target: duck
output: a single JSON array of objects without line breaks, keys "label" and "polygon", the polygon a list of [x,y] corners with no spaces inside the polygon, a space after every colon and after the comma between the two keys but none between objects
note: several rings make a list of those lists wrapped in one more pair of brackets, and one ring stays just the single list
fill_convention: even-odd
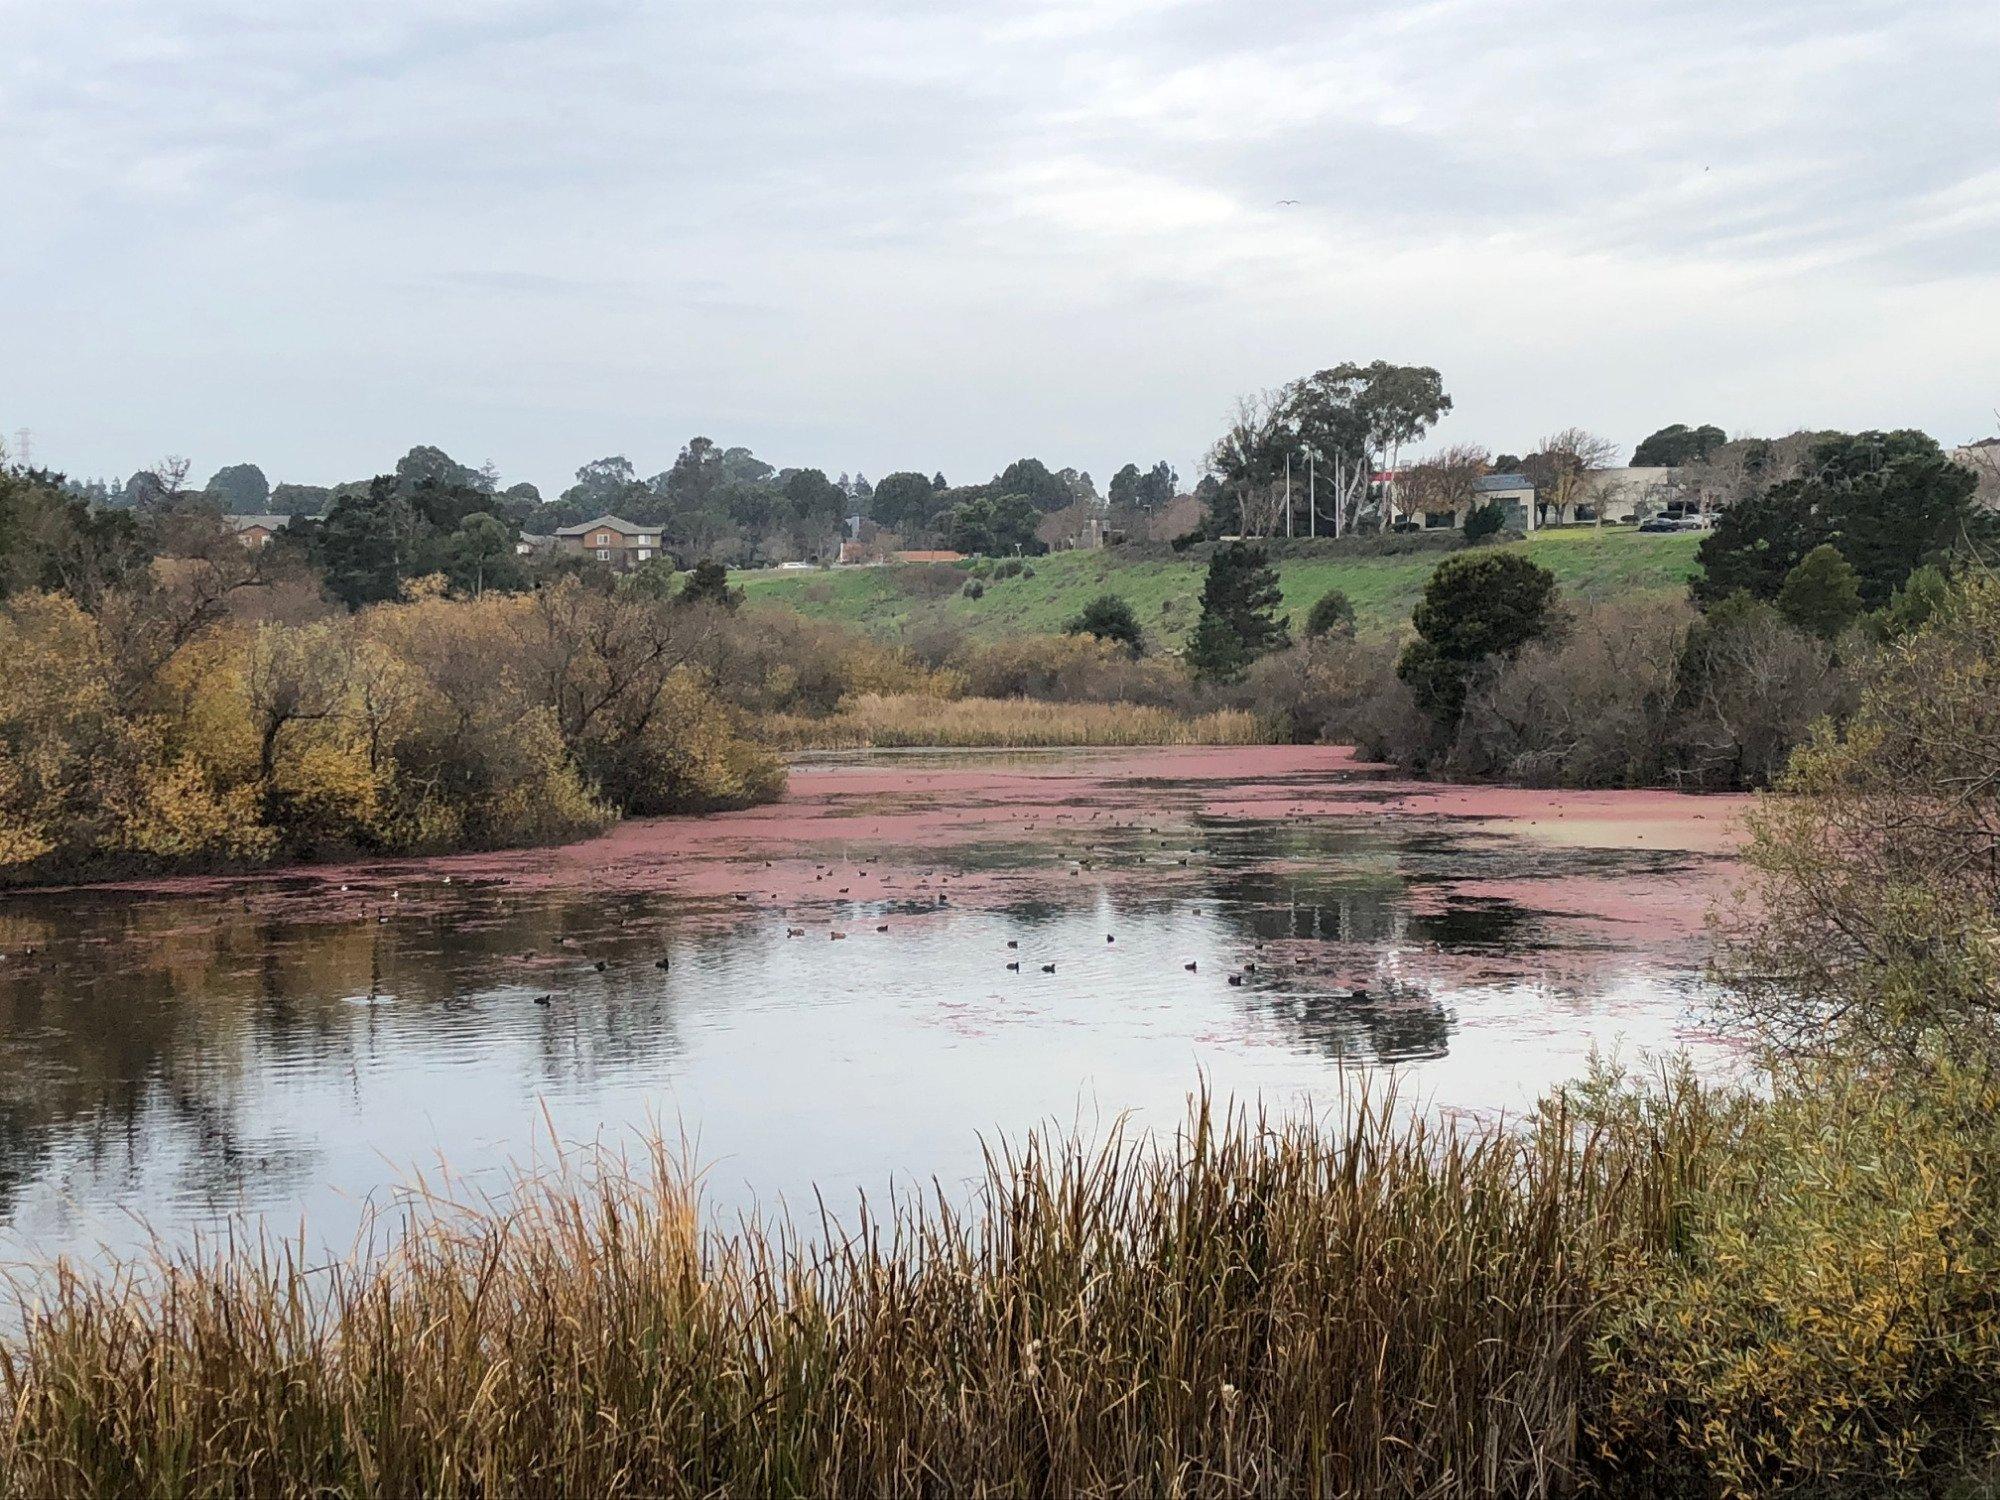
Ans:
[{"label": "duck", "polygon": [[1049,974],[1055,974],[1057,966],[1052,962],[1041,966],[1042,972]]},{"label": "duck", "polygon": [[601,959],[593,962],[592,967],[594,971],[601,973],[606,971],[608,967],[607,961]]},{"label": "duck", "polygon": [[671,967],[671,960],[667,957],[661,957],[655,961],[655,967],[663,971],[668,971]]},{"label": "duck", "polygon": [[1191,972],[1198,972],[1198,965],[1196,961],[1189,961],[1183,965],[1184,971]]},{"label": "duck", "polygon": [[543,994],[534,998],[533,1003],[538,1006],[547,1007],[551,1005],[554,998],[554,994]]},{"label": "duck", "polygon": [[1018,972],[1022,966],[1019,961],[1010,961],[1005,966],[1008,971]]}]

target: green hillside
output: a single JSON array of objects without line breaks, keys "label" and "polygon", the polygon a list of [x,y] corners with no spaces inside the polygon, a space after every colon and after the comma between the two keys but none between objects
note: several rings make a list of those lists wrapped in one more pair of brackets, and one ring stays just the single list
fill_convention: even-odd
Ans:
[{"label": "green hillside", "polygon": [[[752,605],[783,604],[810,616],[843,620],[884,632],[939,620],[955,621],[977,637],[1060,630],[1090,598],[1109,591],[1128,600],[1156,644],[1177,645],[1196,617],[1205,562],[1192,557],[1139,555],[1112,548],[1056,554],[1030,560],[1033,576],[983,579],[984,596],[973,600],[956,591],[938,597],[936,565],[861,567],[806,571],[761,570],[733,575]],[[1632,530],[1579,528],[1550,531],[1505,546],[1554,571],[1565,593],[1584,600],[1628,599],[1641,594],[1681,591],[1694,570],[1696,534],[1642,535]],[[1276,560],[1287,608],[1297,620],[1330,587],[1347,592],[1364,634],[1396,631],[1405,624],[1427,576],[1448,551],[1381,556],[1324,555],[1342,544],[1320,544],[1320,555],[1290,555]]]}]

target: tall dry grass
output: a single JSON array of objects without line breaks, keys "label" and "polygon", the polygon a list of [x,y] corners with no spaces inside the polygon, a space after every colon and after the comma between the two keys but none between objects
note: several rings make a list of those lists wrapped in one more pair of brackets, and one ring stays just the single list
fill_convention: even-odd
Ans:
[{"label": "tall dry grass", "polygon": [[0,1481],[8,1493],[325,1494],[1536,1494],[1570,1489],[1579,1473],[1596,1268],[1665,1232],[1681,1164],[1707,1123],[1694,1095],[1664,1136],[1607,1137],[1554,1114],[1527,1132],[1425,1127],[1378,1099],[1328,1129],[1197,1107],[1173,1138],[1114,1134],[1096,1148],[1049,1136],[989,1156],[985,1184],[968,1207],[935,1198],[805,1238],[780,1225],[705,1233],[683,1175],[666,1152],[528,1183],[506,1204],[459,1206],[433,1195],[402,1221],[389,1254],[318,1268],[296,1250],[270,1246],[106,1282],[68,1278],[0,1357]]},{"label": "tall dry grass", "polygon": [[1269,736],[1255,714],[1236,709],[1186,715],[1173,709],[1123,702],[1052,702],[1023,698],[946,698],[923,694],[864,694],[846,700],[837,712],[822,716],[777,713],[756,721],[755,730],[764,744],[778,749],[815,749],[935,747],[950,748],[1247,744],[1268,742]]}]

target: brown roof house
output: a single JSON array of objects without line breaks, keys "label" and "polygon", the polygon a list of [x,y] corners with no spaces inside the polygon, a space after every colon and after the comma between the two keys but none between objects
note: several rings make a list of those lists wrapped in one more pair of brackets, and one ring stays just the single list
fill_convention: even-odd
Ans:
[{"label": "brown roof house", "polygon": [[246,548],[259,549],[267,545],[293,517],[286,514],[225,514],[222,519],[225,525]]},{"label": "brown roof house", "polygon": [[606,514],[581,525],[558,528],[554,534],[556,551],[560,554],[582,555],[607,564],[622,572],[631,570],[661,555],[662,536],[657,525],[640,525]]}]

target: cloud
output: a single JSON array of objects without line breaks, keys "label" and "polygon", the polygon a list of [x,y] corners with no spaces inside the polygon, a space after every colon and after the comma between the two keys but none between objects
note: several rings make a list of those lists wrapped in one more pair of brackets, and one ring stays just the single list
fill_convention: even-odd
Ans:
[{"label": "cloud", "polygon": [[1862,0],[1355,3],[1069,0],[998,7],[911,0],[653,6],[629,0],[150,0],[0,1],[0,137],[11,143],[0,267],[15,295],[0,382],[0,425],[37,428],[39,452],[80,472],[123,472],[170,449],[319,481],[377,470],[419,440],[549,486],[602,450],[657,468],[694,431],[826,468],[986,474],[1024,451],[1101,472],[1164,454],[1188,474],[1234,395],[1346,357],[1437,363],[1458,400],[1450,434],[1508,447],[1575,421],[1630,442],[1664,421],[1923,425],[1958,440],[1987,425],[2000,388],[1992,135],[2000,13],[1982,0],[1911,6]]}]

